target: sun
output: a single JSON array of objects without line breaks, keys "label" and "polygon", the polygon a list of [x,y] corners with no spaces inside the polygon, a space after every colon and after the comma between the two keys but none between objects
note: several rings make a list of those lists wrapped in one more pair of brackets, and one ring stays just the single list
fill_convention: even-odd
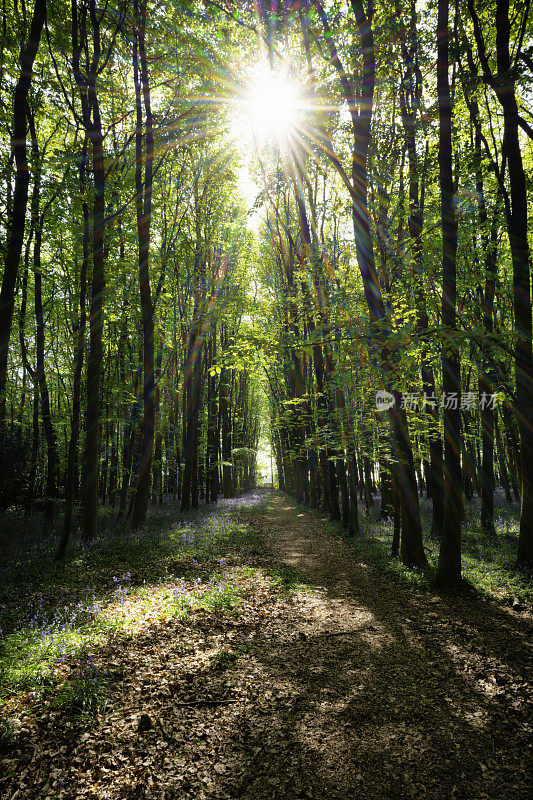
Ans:
[{"label": "sun", "polygon": [[242,142],[248,142],[248,147],[262,149],[267,144],[275,144],[282,148],[292,143],[302,123],[305,109],[302,87],[284,68],[276,71],[265,65],[259,65],[250,71],[234,98],[232,126],[234,137]]},{"label": "sun", "polygon": [[292,137],[296,131],[302,118],[302,99],[300,86],[286,75],[268,70],[254,77],[247,86],[244,97],[244,112],[248,116],[254,136],[258,141],[263,143],[272,139],[280,145],[286,144]]},{"label": "sun", "polygon": [[256,169],[257,165],[263,170],[271,157],[281,157],[284,161],[293,157],[301,149],[311,109],[306,96],[306,86],[294,76],[294,71],[284,64],[275,69],[260,58],[256,64],[239,65],[234,73],[241,76],[234,80],[234,87],[227,105],[230,137],[239,160],[238,181],[240,192],[250,208],[256,208],[249,216],[248,227],[256,228],[260,214],[257,207],[257,199],[262,189],[262,182]]}]

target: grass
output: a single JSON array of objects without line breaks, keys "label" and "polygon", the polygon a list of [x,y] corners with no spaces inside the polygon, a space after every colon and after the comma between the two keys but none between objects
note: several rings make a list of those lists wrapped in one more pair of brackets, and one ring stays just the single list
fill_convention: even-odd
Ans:
[{"label": "grass", "polygon": [[[463,576],[468,585],[480,594],[504,603],[511,603],[516,600],[521,604],[528,605],[533,602],[533,582],[531,577],[514,569],[514,564],[518,543],[519,514],[517,508],[497,500],[495,518],[496,540],[488,541],[481,531],[479,499],[475,498],[467,505],[465,522],[462,527],[462,560]],[[398,560],[390,558],[393,530],[392,522],[378,520],[379,508],[372,509],[367,517],[361,515],[362,536],[355,541],[354,546],[365,559],[405,583],[421,589],[429,588],[433,582],[438,561],[439,543],[429,536],[431,525],[431,502],[423,498],[421,502],[421,510],[425,549],[429,564],[426,570],[409,569]]]},{"label": "grass", "polygon": [[[78,714],[102,714],[105,710],[106,675],[92,673],[92,654],[114,636],[134,635],[146,627],[174,618],[185,618],[200,609],[212,614],[238,614],[242,599],[241,581],[254,575],[253,567],[235,566],[257,547],[242,520],[241,510],[247,515],[263,510],[261,502],[237,500],[175,520],[178,512],[170,507],[159,509],[144,529],[134,533],[103,515],[99,540],[87,548],[74,536],[64,565],[58,568],[53,559],[57,539],[43,539],[41,531],[30,521],[17,519],[7,530],[6,552],[12,556],[3,563],[1,576],[1,627],[5,630],[0,640],[0,709],[13,709],[13,702],[24,698],[29,704],[52,703]],[[518,538],[518,514],[516,509],[498,501],[495,521],[497,537],[493,543],[486,540],[479,527],[479,505],[477,499],[469,504],[463,531],[463,576],[476,591],[503,602],[518,601],[526,605],[533,601],[532,579],[512,569]],[[390,557],[393,523],[378,521],[379,508],[374,508],[367,517],[361,516],[362,535],[353,542],[362,557],[401,581],[423,590],[431,586],[438,557],[438,543],[425,536],[425,546],[430,566],[423,571],[409,569]],[[287,594],[303,588],[297,571],[283,566],[270,573],[274,587]],[[429,532],[432,510],[429,501],[421,500],[423,528]],[[10,742],[10,729],[4,725],[0,730],[0,750]],[[328,522],[327,529],[339,536],[340,526]],[[219,657],[221,666],[233,657],[223,652]]]},{"label": "grass", "polygon": [[301,577],[296,570],[289,566],[282,566],[268,572],[274,587],[284,594],[289,594],[295,591],[303,590],[307,588],[302,582]]},{"label": "grass", "polygon": [[226,647],[222,647],[213,657],[211,661],[211,668],[216,671],[222,671],[235,666],[239,656],[238,653]]},{"label": "grass", "polygon": [[173,590],[176,617],[186,618],[190,612],[196,609],[204,609],[216,613],[227,611],[235,611],[240,603],[241,591],[236,581],[236,574],[232,572],[221,574],[215,572],[211,575],[207,584],[203,585],[198,581],[194,584],[192,589],[187,589],[184,581],[180,581],[182,585]]},{"label": "grass", "polygon": [[[519,605],[531,606],[533,602],[533,577],[515,569],[514,564],[518,547],[519,509],[495,495],[495,525],[496,537],[494,541],[487,540],[480,528],[480,500],[476,497],[465,505],[466,517],[462,527],[462,571],[466,586],[484,596],[509,605],[517,601]],[[393,535],[393,521],[379,519],[380,507],[379,500],[366,516],[360,509],[359,516],[361,535],[350,541],[364,560],[402,583],[423,591],[433,587],[438,560],[439,542],[430,537],[432,514],[431,500],[421,498],[420,503],[425,552],[429,563],[428,569],[420,570],[404,566],[399,559],[393,559],[390,554]],[[321,510],[314,510],[302,505],[302,510],[319,518],[330,535],[345,537],[345,532],[340,523],[330,521]],[[287,586],[298,577],[274,578]]]},{"label": "grass", "polygon": [[80,652],[79,659],[74,672],[69,679],[60,685],[58,690],[51,695],[49,703],[52,707],[59,707],[81,716],[98,717],[104,716],[107,709],[106,688],[108,681],[107,673],[103,672],[96,664],[93,656],[85,650]]},{"label": "grass", "polygon": [[[253,542],[240,518],[241,511],[250,512],[259,501],[257,497],[247,501],[236,500],[190,514],[176,522],[177,511],[171,508],[160,508],[142,531],[133,532],[103,516],[100,537],[91,547],[84,547],[79,539],[73,538],[64,566],[58,567],[53,560],[57,540],[43,539],[41,532],[30,523],[23,532],[18,525],[6,549],[12,558],[4,563],[2,573],[2,626],[4,632],[0,642],[0,707],[9,710],[15,700],[25,698],[30,704],[50,702],[78,714],[99,714],[105,707],[106,676],[97,672],[92,654],[113,636],[131,634],[162,620],[187,616],[198,608],[214,614],[238,613],[241,596],[239,581],[245,572],[231,567],[232,561],[245,555]],[[0,748],[3,735],[0,729]]]}]

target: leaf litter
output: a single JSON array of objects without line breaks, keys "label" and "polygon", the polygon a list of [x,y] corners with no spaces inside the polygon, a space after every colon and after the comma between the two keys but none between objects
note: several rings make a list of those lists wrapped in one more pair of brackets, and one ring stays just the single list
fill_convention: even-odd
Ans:
[{"label": "leaf litter", "polygon": [[[14,741],[0,762],[1,800],[106,800],[194,798],[373,800],[404,798],[520,800],[531,797],[531,684],[526,673],[530,660],[531,616],[470,595],[440,596],[404,587],[363,561],[350,543],[328,533],[323,520],[294,506],[286,497],[271,493],[268,507],[252,513],[236,508],[235,513],[253,536],[254,549],[228,554],[224,584],[209,581],[203,563],[185,576],[129,598],[114,611],[131,621],[89,654],[94,670],[106,676],[102,698],[84,708],[20,699],[8,709],[14,722]],[[74,660],[63,666],[66,681],[81,666]],[[189,598],[176,614],[177,596]],[[235,586],[230,598],[223,586]]]}]

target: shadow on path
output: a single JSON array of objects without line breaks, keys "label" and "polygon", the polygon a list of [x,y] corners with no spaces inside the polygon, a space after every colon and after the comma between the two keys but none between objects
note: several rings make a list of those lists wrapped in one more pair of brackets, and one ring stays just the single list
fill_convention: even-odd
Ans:
[{"label": "shadow on path", "polygon": [[15,749],[0,765],[0,797],[4,800],[265,800],[521,800],[531,797],[531,720],[528,716],[526,671],[530,656],[531,618],[468,595],[442,597],[405,588],[361,561],[351,543],[327,533],[323,521],[272,491],[268,509],[235,512],[254,534],[252,548],[237,548],[232,562],[242,570],[242,604],[238,613],[197,611],[185,619],[155,619],[136,635],[119,637],[94,654],[96,666],[108,675],[108,709],[96,719],[81,721],[49,708],[24,721]]},{"label": "shadow on path", "polygon": [[256,633],[251,654],[262,667],[262,680],[275,695],[263,723],[255,712],[241,715],[242,729],[234,739],[246,766],[238,778],[225,784],[229,797],[262,798],[388,798],[530,798],[531,794],[531,729],[527,715],[525,670],[528,663],[530,620],[472,596],[442,597],[406,590],[358,560],[356,552],[348,542],[324,533],[320,520],[298,508],[286,497],[273,495],[270,511],[252,521],[257,534],[265,543],[272,563],[295,569],[306,586],[272,634],[261,627]]}]

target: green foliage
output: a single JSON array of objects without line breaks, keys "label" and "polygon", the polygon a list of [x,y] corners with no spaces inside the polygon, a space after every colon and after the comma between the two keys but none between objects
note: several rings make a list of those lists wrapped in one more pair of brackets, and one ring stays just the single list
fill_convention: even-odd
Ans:
[{"label": "green foliage", "polygon": [[[84,711],[102,709],[106,677],[95,671],[93,655],[111,636],[134,631],[155,614],[159,618],[185,617],[197,608],[213,613],[238,613],[241,596],[238,580],[240,573],[235,573],[228,567],[221,571],[225,556],[237,550],[241,552],[250,546],[251,538],[244,524],[226,513],[206,515],[185,525],[175,523],[174,512],[162,509],[144,530],[134,534],[113,524],[89,550],[74,540],[64,567],[58,570],[53,561],[53,553],[43,547],[39,536],[21,544],[21,559],[13,562],[4,582],[5,597],[9,598],[2,621],[4,632],[0,652],[0,703],[15,694],[31,694],[32,703],[46,700],[61,680],[63,665],[74,664],[74,673],[61,689],[57,702]],[[29,602],[29,619],[23,613]],[[202,577],[192,581],[199,569]]]},{"label": "green foliage", "polygon": [[234,666],[238,660],[239,654],[227,647],[222,647],[214,656],[211,662],[211,668],[216,671],[223,671]]},{"label": "green foliage", "polygon": [[175,615],[180,618],[186,618],[193,610],[203,609],[217,613],[238,611],[241,593],[239,587],[234,581],[233,576],[212,573],[207,583],[198,585],[189,590],[179,588],[173,590],[175,609]]},{"label": "green foliage", "polygon": [[[467,518],[462,531],[462,557],[465,586],[490,599],[510,605],[515,601],[525,605],[533,604],[533,579],[513,569],[518,537],[518,511],[502,505],[497,509],[495,525],[497,535],[495,541],[488,541],[480,529],[478,500],[474,500],[467,508]],[[428,536],[431,525],[431,508],[429,503],[423,501],[422,510],[425,533],[424,544],[429,563],[428,570],[409,569],[399,561],[390,557],[392,538],[392,522],[377,520],[377,510],[361,520],[364,536],[354,542],[355,549],[371,563],[406,584],[425,590],[432,588],[439,552],[439,544]]]},{"label": "green foliage", "polygon": [[8,720],[0,717],[0,755],[8,752],[12,745],[14,740],[14,733],[13,724]]},{"label": "green foliage", "polygon": [[105,691],[108,680],[106,674],[102,674],[96,665],[92,656],[85,651],[78,653],[77,665],[73,675],[60,686],[58,690],[51,697],[49,702],[51,706],[60,708],[72,714],[98,718],[105,715],[107,708],[107,704]]},{"label": "green foliage", "polygon": [[289,566],[283,566],[269,572],[269,575],[275,588],[279,590],[286,595],[290,595],[293,591],[300,591],[305,589],[305,584],[302,583],[301,578],[296,570]]}]

